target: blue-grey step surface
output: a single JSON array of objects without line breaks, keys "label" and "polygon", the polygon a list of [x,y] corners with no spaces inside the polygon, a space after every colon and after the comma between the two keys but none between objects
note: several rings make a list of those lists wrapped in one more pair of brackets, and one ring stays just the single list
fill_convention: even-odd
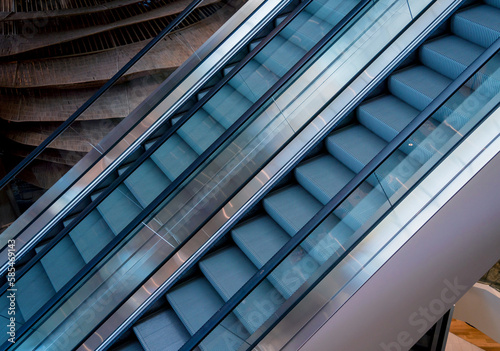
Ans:
[{"label": "blue-grey step surface", "polygon": [[457,13],[452,17],[451,26],[452,32],[461,37],[484,47],[490,46],[496,39],[500,37],[500,21],[497,19],[500,18],[500,9],[486,5],[478,5]]},{"label": "blue-grey step surface", "polygon": [[[177,315],[191,335],[195,333],[224,303],[224,301],[217,292],[205,278],[200,277],[191,280],[180,285],[171,290],[167,295],[167,299]],[[205,350],[218,350],[222,351],[238,349],[239,347],[249,335],[247,331],[244,327],[234,315],[230,314],[204,341],[200,347]]]},{"label": "blue-grey step surface", "polygon": [[55,293],[55,291],[41,263],[37,263],[16,282],[17,294],[17,306],[24,320],[27,320],[45,304]]},{"label": "blue-grey step surface", "polygon": [[[267,196],[263,201],[266,212],[292,237],[322,208],[322,204],[299,185],[292,185],[274,192]],[[302,245],[318,263],[323,263],[340,248],[343,243],[351,237],[353,231],[346,223],[342,222],[334,215],[330,215],[318,227],[314,232],[305,239]]]},{"label": "blue-grey step surface", "polygon": [[335,25],[347,15],[361,0],[344,0],[340,1],[336,0],[318,0],[312,2],[308,7],[308,12],[320,18],[325,21],[329,22],[330,24]]},{"label": "blue-grey step surface", "polygon": [[[368,129],[386,141],[390,142],[421,112],[392,95],[383,95],[362,104],[357,110],[357,117],[359,122]],[[424,163],[436,153],[449,138],[454,133],[451,129],[444,126],[440,126],[438,121],[430,117],[408,139],[399,149],[414,158],[420,163]]]},{"label": "blue-grey step surface", "polygon": [[[256,267],[260,269],[284,244],[290,240],[290,236],[268,216],[259,216],[244,223],[232,230],[231,234],[235,242]],[[269,275],[268,279],[285,298],[289,298],[310,276],[319,266],[315,260],[311,258],[302,247],[299,247],[288,257]]]},{"label": "blue-grey step surface", "polygon": [[[451,79],[425,66],[420,65],[401,70],[393,74],[389,79],[388,87],[390,92],[395,96],[418,110],[422,111],[440,94],[445,90],[452,81]],[[461,104],[463,97],[470,95],[470,88],[462,86],[457,93],[453,94],[432,116],[436,121],[443,122],[445,119],[454,129],[459,130],[467,123],[469,116],[465,115],[461,115],[455,111],[457,106]],[[452,113],[454,119],[447,119]]]},{"label": "blue-grey step surface", "polygon": [[[452,81],[452,80],[427,67],[420,65],[403,69],[391,75],[388,84],[389,90],[393,95],[420,111],[424,110]],[[445,112],[436,114],[434,118],[442,121],[446,116]]]},{"label": "blue-grey step surface", "polygon": [[[330,155],[325,154],[302,163],[295,170],[295,176],[300,185],[305,189],[324,205],[325,205],[354,177],[354,173],[348,169],[340,162]],[[333,213],[353,230],[357,230],[371,218],[386,201],[385,197],[380,189],[374,188],[369,184],[364,181]]]},{"label": "blue-grey step surface", "polygon": [[309,51],[315,45],[333,28],[333,24],[323,20],[306,11],[301,11],[279,34],[295,45],[301,48],[305,51]]},{"label": "blue-grey step surface", "polygon": [[[238,291],[258,270],[247,257],[238,248],[233,246],[214,253],[200,262],[200,268],[206,277],[225,302]],[[284,301],[283,297],[280,294],[268,281],[264,281],[255,288],[235,310],[234,313],[250,333],[255,332],[276,310]]]},{"label": "blue-grey step surface", "polygon": [[[199,156],[178,134],[172,134],[151,156],[151,158],[157,165],[167,176],[172,182]],[[152,144],[147,144],[145,148],[149,148]]]},{"label": "blue-grey step surface", "polygon": [[89,214],[77,225],[69,233],[79,252],[87,264],[102,248],[104,248],[115,236],[112,231],[104,219],[98,211],[99,210],[94,210]]},{"label": "blue-grey step surface", "polygon": [[[130,223],[143,209],[138,202],[138,201],[125,185],[121,184],[98,205],[97,209],[111,229],[116,235]],[[92,195],[92,200],[95,200],[99,194]]]},{"label": "blue-grey step surface", "polygon": [[221,124],[226,129],[228,128],[251,107],[252,103],[232,87],[226,84],[211,98],[207,102],[203,107],[203,109]]},{"label": "blue-grey step surface", "polygon": [[498,8],[500,8],[500,0],[484,0],[485,3],[491,6]]},{"label": "blue-grey step surface", "polygon": [[[161,170],[149,157],[134,171],[125,179],[124,183],[143,207],[147,207],[171,182],[167,176]],[[120,176],[124,172],[126,168],[122,168],[119,172]]]},{"label": "blue-grey step surface", "polygon": [[163,310],[135,324],[133,330],[145,351],[177,351],[189,339],[190,335],[173,310]]},{"label": "blue-grey step surface", "polygon": [[[327,148],[330,153],[355,173],[360,172],[388,143],[361,125],[352,125],[333,133],[327,138],[326,143]],[[422,166],[417,160],[407,157],[401,150],[396,150],[382,165],[377,168],[376,174],[369,177],[367,181],[374,187],[382,186],[386,195],[390,197]]]},{"label": "blue-grey step surface", "polygon": [[198,154],[203,153],[225,130],[219,123],[204,110],[200,109],[177,130],[177,134]]},{"label": "blue-grey step surface", "polygon": [[432,69],[453,80],[457,78],[485,49],[478,45],[454,35],[448,35],[428,42],[420,47],[419,52],[419,58],[424,65]]},{"label": "blue-grey step surface", "polygon": [[258,62],[278,76],[281,77],[299,61],[304,55],[306,51],[280,35],[276,35],[255,57]]},{"label": "blue-grey step surface", "polygon": [[85,264],[85,262],[72,240],[70,236],[65,236],[62,240],[53,247],[40,261],[55,290],[58,291],[72,278],[76,275]]},{"label": "blue-grey step surface", "polygon": [[229,79],[229,84],[241,94],[253,103],[257,100],[278,81],[279,77],[277,76],[271,71],[260,64],[255,59],[251,59],[233,78]]}]

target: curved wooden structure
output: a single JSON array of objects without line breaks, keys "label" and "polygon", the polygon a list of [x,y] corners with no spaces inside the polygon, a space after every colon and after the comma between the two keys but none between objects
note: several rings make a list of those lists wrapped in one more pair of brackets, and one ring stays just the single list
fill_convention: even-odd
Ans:
[{"label": "curved wooden structure", "polygon": [[[44,26],[49,24],[49,19],[39,20],[39,25],[34,24],[32,29],[21,30],[18,34],[0,37],[0,57],[4,57],[26,52],[41,48],[74,40],[111,30],[162,18],[170,18],[180,13],[186,6],[190,4],[191,0],[181,0],[171,3],[165,1],[166,5],[162,7],[131,17],[109,23],[59,32],[43,32]],[[208,0],[202,4],[204,8],[220,1],[219,0]],[[29,30],[35,31],[33,33],[27,32]],[[110,19],[115,17],[109,16]]]},{"label": "curved wooden structure", "polygon": [[[0,62],[0,119],[2,124],[0,135],[4,149],[4,163],[12,166],[25,156],[74,112],[141,49],[150,39],[136,41],[144,36],[131,36],[133,42],[124,46],[119,43],[113,49],[105,50],[83,45],[86,52],[68,55],[72,51],[60,48],[99,39],[96,35],[112,30],[126,32],[141,31],[141,26],[150,26],[153,20],[174,17],[191,1],[179,0],[157,0],[156,4],[164,2],[164,6],[106,24],[59,32],[52,30],[26,38],[12,36],[0,39]],[[216,0],[210,0],[198,9],[204,11],[200,16],[192,18],[183,26],[160,42],[144,57],[113,87],[92,106],[30,166],[22,172],[21,179],[42,188],[49,187],[124,118],[215,32],[238,8],[223,5]],[[15,25],[16,21],[34,20],[43,17],[48,20],[60,21],[96,13],[121,11],[128,6],[143,6],[148,1],[124,0],[103,1],[99,0],[84,0],[90,5],[83,7],[70,6],[79,2],[67,1],[66,7],[62,6],[63,0],[50,0],[45,3],[58,2],[58,8],[44,12],[0,12],[0,25]],[[33,6],[40,0],[31,0]]]}]

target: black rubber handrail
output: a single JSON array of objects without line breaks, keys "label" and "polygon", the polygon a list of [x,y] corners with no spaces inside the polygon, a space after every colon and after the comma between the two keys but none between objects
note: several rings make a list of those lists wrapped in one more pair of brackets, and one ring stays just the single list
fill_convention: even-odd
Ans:
[{"label": "black rubber handrail", "polygon": [[[437,97],[385,147],[309,221],[265,264],[189,339],[179,351],[187,351],[193,349],[212,331],[282,262],[334,211],[371,175],[419,128],[459,89],[486,63],[500,50],[500,39],[498,39],[488,48],[468,67]],[[333,269],[365,238],[369,231],[367,231],[337,259],[333,265],[303,293],[301,297],[288,307],[286,311],[289,311],[320,282],[323,277]],[[266,333],[262,333],[248,349],[254,348],[261,341]],[[279,323],[286,313],[284,313],[269,326],[268,331]]]},{"label": "black rubber handrail", "polygon": [[49,136],[6,175],[0,181],[0,190],[17,176],[25,167],[39,156],[55,139],[69,128],[73,122],[77,119],[101,96],[107,91],[134,65],[152,48],[184,20],[203,0],[194,0],[171,22],[137,54],[125,65],[73,114],[64,122]]},{"label": "black rubber handrail", "polygon": [[[229,128],[183,172],[154,200],[139,214],[95,257],[90,261],[17,331],[18,338],[28,330],[86,275],[117,245],[132,231],[138,226],[180,185],[201,165],[239,128],[273,95],[320,50],[348,24],[350,20],[358,14],[371,0],[364,0],[357,5],[300,60],[261,97]],[[33,258],[17,274],[18,280],[83,219],[106,197],[121,184],[123,180],[141,165],[143,161],[155,151],[196,112],[209,97],[214,95],[222,86],[225,82],[231,78],[273,38],[277,35],[280,30],[294,18],[300,11],[294,11],[274,29],[248,56],[253,56],[244,60],[229,72],[227,78],[220,82],[207,94],[165,134],[161,137],[142,155],[91,204]],[[0,290],[0,296],[10,287],[5,283]],[[12,345],[6,341],[0,348],[4,349]],[[298,8],[302,9],[306,6],[303,2]],[[170,257],[183,245],[179,245]]]}]

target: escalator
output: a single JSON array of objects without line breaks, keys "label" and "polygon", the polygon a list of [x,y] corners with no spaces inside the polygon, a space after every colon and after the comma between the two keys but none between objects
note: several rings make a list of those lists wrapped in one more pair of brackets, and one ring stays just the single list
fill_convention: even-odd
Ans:
[{"label": "escalator", "polygon": [[[195,161],[200,162],[201,157],[216,140],[224,141],[220,135],[231,135],[227,131],[271,87],[314,46],[340,22],[362,10],[360,1],[330,1],[323,3],[313,2],[304,10],[309,3],[305,3],[289,16],[279,18],[278,26],[259,47],[259,42],[252,43],[251,48],[255,50],[235,67],[229,67],[222,82],[200,96],[200,100],[190,111],[173,119],[173,126],[155,142],[146,145],[146,151],[131,165],[120,170],[121,176],[100,194],[93,194],[93,203],[75,218],[65,221],[66,228],[52,240],[44,243],[36,248],[37,254],[17,275],[16,285],[19,290],[16,301],[18,310],[17,321],[19,327],[27,329],[28,321],[34,321],[42,316],[47,304],[57,303],[61,295],[66,293],[105,256],[130,232],[131,221],[142,222],[137,216],[154,201],[160,202],[175,191],[178,183],[186,179],[193,170],[186,170]],[[174,248],[183,242],[182,233],[176,233],[167,243]],[[5,284],[3,290],[5,295],[9,285]],[[160,193],[163,199],[158,200]]]},{"label": "escalator", "polygon": [[[199,268],[167,294],[168,306],[136,324],[134,329],[144,349],[177,349],[292,237],[400,131],[498,36],[498,30],[491,28],[500,14],[493,4],[469,7],[454,15],[450,25],[451,31],[432,39],[419,50],[419,56],[389,77],[386,94],[372,97],[357,108],[355,117],[343,121],[344,126],[327,137],[323,144],[294,170],[294,177],[289,176],[261,202],[246,220],[231,231],[231,238],[200,261]],[[67,223],[80,230],[72,230],[37,263],[18,282],[20,292],[38,291],[37,301],[23,302],[19,294],[19,310],[28,320],[47,301],[72,280],[74,276],[98,255],[98,251],[128,230],[126,219],[135,217],[157,200],[198,155],[205,153],[226,129],[231,127],[252,103],[256,102],[310,49],[354,8],[357,3],[341,2],[349,7],[331,23],[319,19],[329,18],[324,12],[337,14],[327,2],[312,2],[310,7],[299,13],[294,20],[229,81],[229,85],[214,94],[205,106],[190,118],[181,116],[165,144],[157,141],[153,154],[136,165],[135,171],[123,170],[125,180],[78,225]],[[401,182],[406,182],[405,174],[413,174],[431,154],[423,147],[419,147],[418,157],[410,162],[405,154],[411,154],[420,139],[416,135],[415,140],[391,156],[388,163],[411,171],[402,174],[392,182],[380,184],[375,176],[368,179],[359,190],[359,198],[365,198],[353,213],[348,214],[350,207],[340,208],[324,222],[325,227],[335,227],[335,234],[326,236],[319,231],[308,238],[288,262],[297,273],[289,282],[276,273],[260,286],[256,294],[233,314],[202,346],[208,348],[239,347],[309,276],[346,242],[386,200],[399,190]],[[443,121],[446,115],[437,115],[426,123],[423,135],[431,134]],[[184,242],[185,237],[179,234],[162,239],[175,248]],[[202,222],[193,224],[185,231],[192,231]],[[89,257],[78,256],[81,251],[88,253]],[[26,295],[26,301],[34,297]]]},{"label": "escalator", "polygon": [[[72,223],[74,218],[65,221],[67,235],[59,236],[57,244],[52,241],[44,242],[34,249],[38,252],[44,250],[44,256],[27,271],[24,279],[18,282],[19,289],[26,293],[19,294],[18,302],[21,315],[18,321],[27,320],[68,282],[107,245],[146,207],[163,191],[167,188],[216,140],[295,64],[327,33],[360,2],[354,1],[331,1],[298,13],[296,18],[283,30],[277,33],[258,54],[247,59],[241,63],[237,74],[229,74],[237,62],[225,68],[226,83],[214,92],[208,90],[200,93],[197,111],[178,115],[173,119],[174,127],[164,134],[162,142],[151,141],[145,144],[145,150],[152,149],[148,154],[144,154],[141,164],[127,174],[127,164],[118,170],[124,181],[114,188],[108,187],[99,204],[83,218],[76,224]],[[256,48],[262,38],[250,43],[250,49]],[[92,194],[93,201],[99,198],[103,191]],[[29,293],[34,290],[39,291],[36,297]],[[281,15],[276,25],[287,17]],[[212,94],[210,98],[201,99],[206,94]]]},{"label": "escalator", "polygon": [[[201,260],[197,269],[190,279],[170,290],[165,296],[169,304],[135,324],[133,331],[144,350],[176,350],[184,343],[216,312],[325,205],[398,134],[484,51],[500,37],[500,6],[491,0],[467,8],[453,15],[447,26],[450,30],[423,44],[411,64],[392,73],[386,83],[386,93],[370,98],[359,106],[349,124],[329,135],[318,150],[294,169],[293,176],[264,198],[258,206],[258,214],[246,219],[231,231],[231,239]],[[240,305],[200,345],[201,349],[218,350],[230,345],[229,349],[239,349],[245,340],[251,335],[322,265],[350,241],[351,237],[396,193],[432,156],[467,123],[467,115],[447,120],[457,103],[451,99],[436,113],[398,150],[391,155],[382,168],[358,188],[351,198],[352,202],[344,202],[320,225],[329,230],[319,230],[307,237],[299,247]],[[497,72],[490,87],[492,96],[499,91],[500,81]],[[461,96],[469,96],[475,88],[469,83],[460,90]],[[431,144],[421,145],[421,141],[434,134],[441,133]],[[397,174],[387,182],[386,174]],[[482,73],[482,80],[490,79],[486,73]],[[449,128],[439,128],[446,123]],[[385,179],[382,185],[378,179]]]}]

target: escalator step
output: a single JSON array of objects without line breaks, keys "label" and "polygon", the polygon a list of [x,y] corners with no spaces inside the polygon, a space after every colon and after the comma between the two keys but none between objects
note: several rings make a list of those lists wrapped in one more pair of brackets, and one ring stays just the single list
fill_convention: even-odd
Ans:
[{"label": "escalator step", "polygon": [[171,310],[163,310],[134,325],[133,330],[145,351],[176,351],[189,339],[190,335],[174,312]]},{"label": "escalator step", "polygon": [[[261,41],[262,43],[262,37],[261,39],[253,40],[249,45],[249,51],[251,51],[260,44]],[[283,17],[283,18],[284,19],[286,16]]]},{"label": "escalator step", "polygon": [[480,46],[454,35],[449,35],[429,42],[419,48],[419,56],[422,63],[426,66],[453,80],[457,78],[485,49]]},{"label": "escalator step", "polygon": [[275,74],[261,65],[255,60],[250,60],[229,82],[230,85],[249,100],[252,102],[256,101],[277,82],[278,78]]},{"label": "escalator step", "polygon": [[371,132],[366,128],[360,125],[352,125],[331,134],[326,140],[326,147],[330,154],[340,161],[352,171],[358,174],[369,161],[386,146],[386,142],[375,134]]},{"label": "escalator step", "polygon": [[[125,228],[128,223],[140,213],[142,209],[141,207],[131,192],[127,189],[125,185],[121,184],[105,199],[96,207],[109,226],[115,234],[115,235]],[[93,201],[98,195],[98,194],[91,196]]]},{"label": "escalator step", "polygon": [[69,236],[66,236],[57,244],[41,259],[41,263],[45,270],[55,290],[58,291],[70,280],[74,277],[79,270],[85,265],[85,261],[80,254],[77,248]]},{"label": "escalator step", "polygon": [[357,110],[357,118],[360,123],[386,141],[389,142],[407,126],[407,125],[421,112],[392,95],[385,95],[371,100],[361,105]]},{"label": "escalator step", "polygon": [[299,47],[306,51],[308,51],[326,35],[332,28],[332,24],[324,21],[320,18],[313,15],[305,11],[301,11],[280,33],[280,35]]},{"label": "escalator step", "polygon": [[205,89],[201,91],[197,94],[197,99],[200,100],[210,91],[210,88],[206,88],[208,89]]},{"label": "escalator step", "polygon": [[[225,302],[236,293],[258,270],[251,262],[238,248],[233,246],[219,251],[211,255],[200,262],[200,268],[209,281]],[[244,302],[235,309],[234,313],[250,333],[255,332],[261,325],[265,321],[271,316],[284,301],[283,298],[275,288],[267,281],[263,281],[252,293],[245,298]]]},{"label": "escalator step", "polygon": [[109,226],[97,210],[94,210],[81,221],[74,229],[69,232],[69,234],[86,263],[87,263],[105,246],[115,237]]},{"label": "escalator step", "polygon": [[284,76],[293,66],[296,63],[303,57],[306,51],[279,35],[276,35],[254,58],[265,67],[280,77]]},{"label": "escalator step", "polygon": [[[407,126],[420,112],[392,95],[384,95],[361,105],[357,110],[357,119],[367,128],[386,141],[389,142]],[[442,146],[453,134],[453,130],[441,124],[432,118],[428,118],[424,123],[417,131],[413,133],[403,145],[401,145],[400,150],[423,164],[439,150]]]},{"label": "escalator step", "polygon": [[[268,216],[261,216],[246,222],[234,229],[231,234],[234,240],[238,246],[253,263],[259,270],[286,242],[290,240],[290,236],[285,232]],[[269,275],[268,279],[285,298],[289,298],[310,276],[318,268],[318,264],[300,246],[293,254],[288,257]]]},{"label": "escalator step", "polygon": [[[148,158],[134,171],[125,179],[124,183],[143,207],[147,207],[171,182],[168,178],[156,165],[152,160]],[[126,170],[122,168],[119,172],[120,174]]]},{"label": "escalator step", "polygon": [[461,37],[472,42],[484,47],[490,46],[496,39],[500,37],[500,21],[497,19],[500,18],[500,9],[485,5],[482,5],[473,7],[460,12],[454,15],[451,22],[451,26],[452,32]]},{"label": "escalator step", "polygon": [[17,305],[24,320],[27,320],[45,304],[55,293],[55,291],[41,263],[36,263],[30,270],[26,272],[22,279],[16,282],[17,288]]},{"label": "escalator step", "polygon": [[[205,278],[196,278],[178,286],[167,294],[167,298],[177,315],[191,335],[192,335],[225,303],[215,290]],[[206,350],[220,350],[220,351],[237,349],[249,335],[247,331],[234,315],[230,314],[204,341],[200,346]]]},{"label": "escalator step", "polygon": [[198,154],[203,153],[225,130],[215,119],[210,116],[203,110],[199,110],[177,130],[177,134]]},{"label": "escalator step", "polygon": [[205,111],[215,119],[226,129],[230,127],[242,114],[251,107],[252,103],[237,91],[228,85],[224,85],[203,107]]},{"label": "escalator step", "polygon": [[318,17],[334,26],[341,20],[345,17],[354,6],[360,2],[359,0],[344,0],[340,1],[336,0],[319,0],[311,2],[307,9],[310,13]]},{"label": "escalator step", "polygon": [[[173,182],[199,155],[179,136],[173,133],[170,138],[151,155],[151,158],[157,165],[167,176]],[[150,145],[146,145],[147,149]]]},{"label": "escalator step", "polygon": [[275,27],[276,27],[290,14],[288,13],[286,14],[282,14],[284,15],[277,16],[274,22],[275,23]]},{"label": "escalator step", "polygon": [[451,83],[450,79],[424,66],[417,66],[401,70],[393,74],[389,79],[389,89],[392,94],[420,111],[422,111],[428,105]]},{"label": "escalator step", "polygon": [[[264,207],[267,213],[291,236],[295,235],[319,210],[323,206],[300,186],[293,185],[272,193],[264,199]],[[352,229],[334,215],[330,215],[314,232],[305,239],[302,245],[318,263],[322,263],[332,255],[353,233]]]},{"label": "escalator step", "polygon": [[498,8],[500,8],[500,0],[484,0],[485,3],[491,6]]},{"label": "escalator step", "polygon": [[[359,125],[352,125],[333,133],[327,138],[326,145],[329,152],[353,171],[357,173],[386,146],[386,142],[363,126]],[[377,169],[376,174],[372,174],[367,180],[374,187],[382,186],[385,194],[390,197],[412,176],[421,165],[417,160],[411,158],[407,158],[403,152],[397,150],[380,166]]]},{"label": "escalator step", "polygon": [[306,189],[311,194],[324,205],[327,203],[353,178],[355,174],[347,168],[340,162],[330,155],[325,154],[311,159],[300,164],[295,170],[295,176],[300,185]]},{"label": "escalator step", "polygon": [[322,207],[321,203],[318,201],[300,186],[294,185],[279,190],[267,196],[263,201],[266,212],[291,236],[295,235],[297,231],[301,229]]},{"label": "escalator step", "polygon": [[[401,70],[395,73],[390,77],[388,85],[390,92],[400,99],[417,109],[422,110],[434,100],[452,81],[448,78],[424,66],[417,66]],[[433,114],[433,118],[440,122],[442,122],[453,113],[454,114],[453,127],[458,130],[468,121],[468,117],[464,115],[460,116],[455,110],[457,106],[462,102],[464,96],[468,96],[471,90],[463,86],[459,91],[446,101],[446,103]]]},{"label": "escalator step", "polygon": [[235,63],[227,65],[223,68],[223,75],[225,76],[229,74],[233,69],[234,68],[238,65],[238,63]]},{"label": "escalator step", "polygon": [[[354,177],[354,173],[352,172],[330,155],[323,155],[307,161],[296,168],[296,178],[301,185],[324,204],[330,200]],[[358,229],[373,216],[373,214],[385,203],[385,198],[380,190],[374,188],[366,182],[358,187],[333,213],[354,231]]]}]

